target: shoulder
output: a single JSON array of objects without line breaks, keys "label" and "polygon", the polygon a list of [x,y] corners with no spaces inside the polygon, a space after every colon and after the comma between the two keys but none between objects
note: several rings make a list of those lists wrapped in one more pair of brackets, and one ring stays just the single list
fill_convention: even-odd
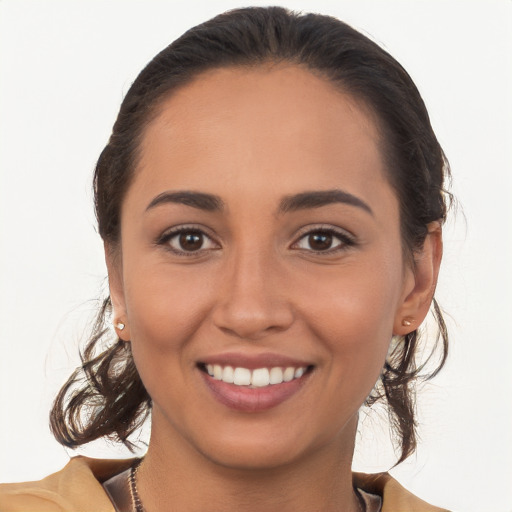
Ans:
[{"label": "shoulder", "polygon": [[[102,486],[102,482],[131,466],[135,459],[114,460],[73,457],[63,469],[39,481],[9,484],[0,484],[0,512],[36,511],[41,512],[75,512],[95,510],[97,512],[114,512],[113,506]],[[447,512],[446,510],[430,505],[409,492],[387,473],[373,474],[354,473],[354,484],[363,490],[381,496],[383,500],[382,512]]]},{"label": "shoulder", "polygon": [[387,473],[370,474],[358,473],[353,473],[354,484],[359,488],[370,493],[376,494],[382,497],[382,512],[450,512],[448,510],[431,505],[417,497],[408,491]]},{"label": "shoulder", "polygon": [[0,512],[34,511],[43,512],[74,512],[94,510],[98,512],[114,512],[113,506],[100,483],[133,464],[133,459],[117,460],[110,460],[94,459],[83,457],[73,457],[63,469],[39,481],[8,484],[0,484]]}]

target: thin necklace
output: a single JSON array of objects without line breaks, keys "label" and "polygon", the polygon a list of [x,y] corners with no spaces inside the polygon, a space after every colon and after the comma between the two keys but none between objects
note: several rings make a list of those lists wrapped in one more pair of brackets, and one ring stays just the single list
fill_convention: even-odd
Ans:
[{"label": "thin necklace", "polygon": [[136,475],[142,461],[142,458],[137,460],[134,465],[131,466],[129,477],[129,484],[132,503],[133,508],[134,512],[144,512],[144,508],[141,500],[138,493],[136,481]]},{"label": "thin necklace", "polygon": [[[136,512],[144,512],[144,508],[142,502],[138,493],[136,481],[136,475],[139,468],[141,464],[143,459],[141,457],[133,464],[130,470],[129,479],[129,484],[132,503],[133,511]],[[358,501],[359,507],[362,512],[366,510],[366,506],[363,501],[358,492]]]}]

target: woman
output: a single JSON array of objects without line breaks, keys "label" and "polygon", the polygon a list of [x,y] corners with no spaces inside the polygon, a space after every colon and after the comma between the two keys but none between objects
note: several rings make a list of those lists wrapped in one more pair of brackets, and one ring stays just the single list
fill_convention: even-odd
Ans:
[{"label": "woman", "polygon": [[[441,360],[430,376],[438,372],[446,358],[447,338],[443,321],[433,297],[442,253],[441,227],[447,208],[443,184],[449,169],[418,92],[404,69],[377,45],[338,20],[317,15],[298,16],[277,7],[231,11],[191,30],[149,62],[126,95],[110,139],[97,164],[95,178],[96,210],[109,273],[110,297],[105,303],[83,362],[58,396],[51,416],[53,432],[62,444],[75,447],[103,436],[126,442],[151,411],[151,440],[145,458],[120,462],[76,458],[62,471],[38,483],[3,486],[0,495],[0,510],[257,510],[388,511],[439,510],[412,496],[386,474],[373,476],[350,473],[360,406],[386,400],[401,447],[398,463],[408,457],[416,447],[412,384],[423,373],[415,354],[422,347],[418,330],[432,303],[442,339]],[[109,322],[113,323],[118,337],[105,348]]]}]

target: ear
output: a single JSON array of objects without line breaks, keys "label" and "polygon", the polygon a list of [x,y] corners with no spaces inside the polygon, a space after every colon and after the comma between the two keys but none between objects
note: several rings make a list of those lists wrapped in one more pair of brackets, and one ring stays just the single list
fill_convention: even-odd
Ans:
[{"label": "ear", "polygon": [[421,251],[415,253],[414,258],[413,268],[409,270],[410,274],[404,290],[404,295],[395,317],[393,334],[403,336],[417,329],[427,315],[434,296],[443,251],[442,238],[442,230],[440,222],[436,221],[428,224],[428,232]]},{"label": "ear", "polygon": [[[130,331],[124,295],[124,289],[121,257],[118,249],[110,244],[106,243],[104,245],[106,265],[107,265],[110,294],[113,310],[112,316],[114,327],[119,338],[125,341],[130,341]],[[117,324],[123,324],[125,328],[119,328]]]}]

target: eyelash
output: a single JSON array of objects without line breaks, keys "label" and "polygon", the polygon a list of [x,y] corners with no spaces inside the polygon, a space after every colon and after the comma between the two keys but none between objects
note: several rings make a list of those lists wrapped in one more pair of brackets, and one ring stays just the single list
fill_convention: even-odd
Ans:
[{"label": "eyelash", "polygon": [[[356,245],[355,237],[344,230],[338,229],[331,226],[320,225],[318,226],[310,226],[303,228],[295,242],[291,245],[291,249],[298,250],[317,255],[331,255],[345,250]],[[212,237],[205,232],[204,228],[194,225],[185,225],[172,228],[165,232],[157,239],[156,244],[160,246],[166,246],[166,249],[179,256],[192,257],[204,254],[205,251],[217,250],[220,246]],[[313,235],[326,235],[332,238],[332,242],[337,239],[340,243],[333,248],[328,248],[324,250],[317,250],[298,247],[299,243]],[[178,237],[184,234],[196,234],[202,237],[201,247],[197,250],[188,251],[184,249],[179,249],[172,247],[170,243],[173,239]],[[209,241],[218,247],[213,248],[203,248],[205,241]]]},{"label": "eyelash", "polygon": [[[317,255],[332,255],[347,250],[347,249],[356,245],[355,237],[351,234],[343,230],[335,228],[329,225],[322,225],[318,226],[309,226],[303,229],[296,241],[292,244],[292,248]],[[313,235],[326,235],[332,237],[332,242],[336,239],[339,241],[339,244],[333,248],[328,248],[323,250],[304,249],[296,246],[302,241]]]},{"label": "eyelash", "polygon": [[196,234],[201,236],[203,240],[201,245],[204,245],[205,241],[208,240],[217,246],[217,248],[221,246],[209,235],[205,232],[204,228],[194,225],[184,225],[169,229],[165,232],[157,239],[156,244],[160,246],[166,246],[166,249],[179,256],[190,257],[201,255],[206,251],[212,250],[216,250],[216,248],[209,248],[205,249],[201,247],[200,249],[191,251],[177,249],[171,246],[170,242],[181,235],[186,234]]}]

